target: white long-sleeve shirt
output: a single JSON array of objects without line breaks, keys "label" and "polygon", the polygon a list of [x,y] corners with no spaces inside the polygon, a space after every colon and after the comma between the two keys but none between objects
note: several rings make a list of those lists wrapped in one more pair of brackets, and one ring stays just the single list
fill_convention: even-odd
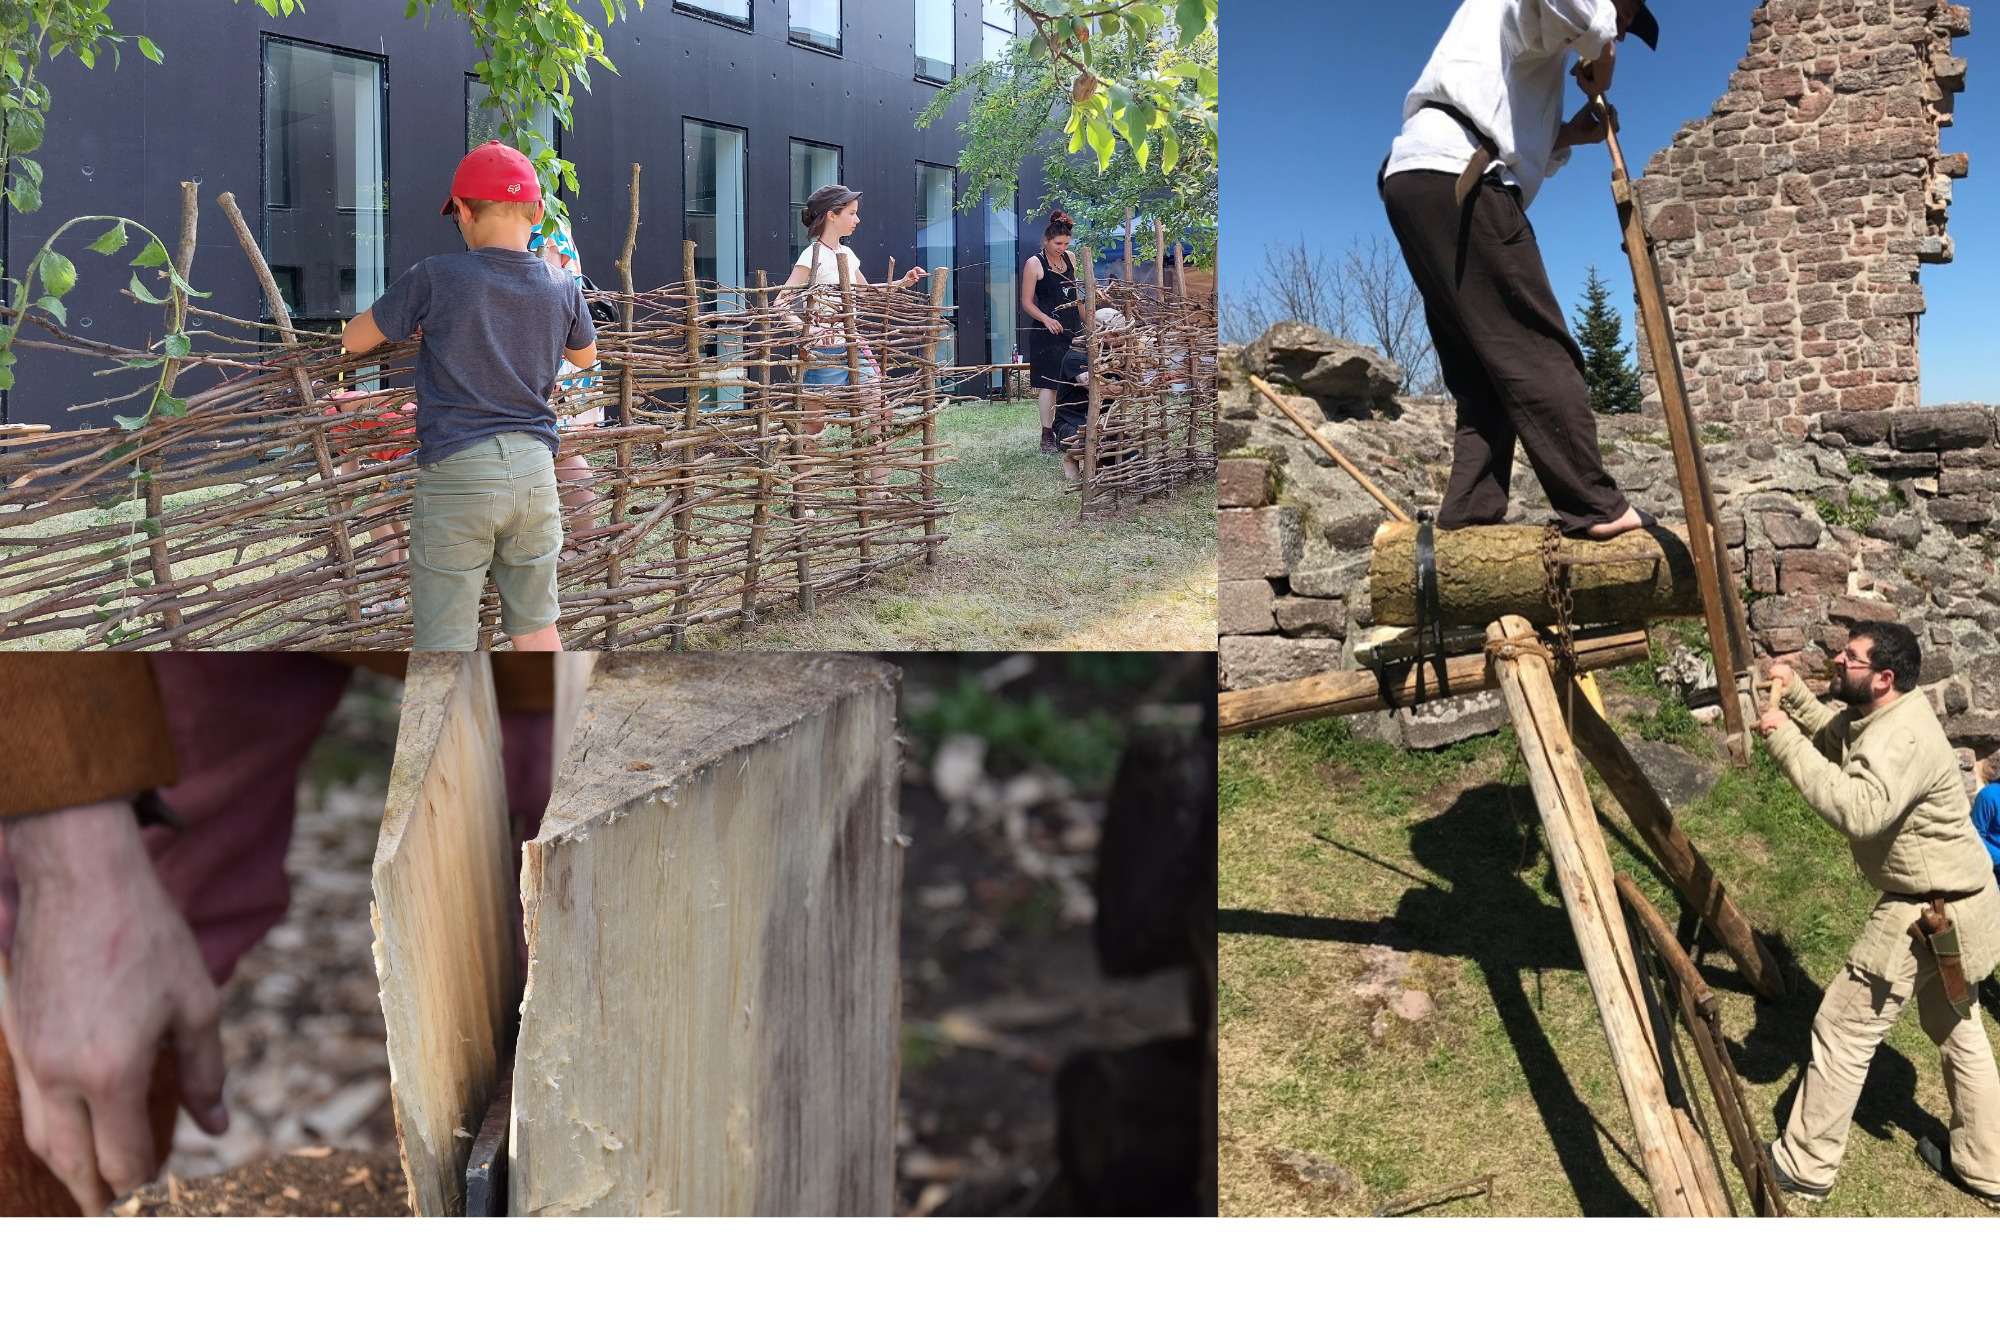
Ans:
[{"label": "white long-sleeve shirt", "polygon": [[1387,173],[1422,169],[1461,173],[1477,148],[1477,141],[1451,116],[1423,105],[1431,101],[1456,107],[1488,136],[1499,150],[1504,182],[1520,187],[1524,205],[1532,202],[1543,180],[1567,162],[1570,150],[1555,148],[1562,112],[1569,52],[1591,60],[1617,39],[1617,14],[1612,0],[1464,0],[1404,102],[1404,125],[1391,150]]}]

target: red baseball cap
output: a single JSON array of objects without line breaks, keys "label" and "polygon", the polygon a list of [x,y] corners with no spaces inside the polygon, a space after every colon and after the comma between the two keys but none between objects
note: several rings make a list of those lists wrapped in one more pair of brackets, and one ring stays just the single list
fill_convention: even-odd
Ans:
[{"label": "red baseball cap", "polygon": [[495,140],[479,146],[464,157],[454,173],[450,193],[440,214],[448,217],[454,213],[452,199],[535,202],[541,199],[538,176],[531,162],[520,152]]}]

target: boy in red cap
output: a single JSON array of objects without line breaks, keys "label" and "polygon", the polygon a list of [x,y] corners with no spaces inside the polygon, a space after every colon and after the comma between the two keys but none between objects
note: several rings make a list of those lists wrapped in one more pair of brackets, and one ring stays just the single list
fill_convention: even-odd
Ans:
[{"label": "boy in red cap", "polygon": [[419,261],[345,329],[341,341],[350,353],[421,334],[416,376],[418,473],[410,539],[411,602],[417,650],[468,651],[477,648],[478,610],[489,568],[500,595],[503,629],[517,649],[558,651],[556,577],[562,534],[553,457],[559,439],[551,399],[561,361],[584,369],[595,363],[595,330],[578,286],[555,276],[528,247],[544,214],[538,179],[528,158],[496,141],[472,150],[457,168],[443,215],[455,215],[468,251]]}]

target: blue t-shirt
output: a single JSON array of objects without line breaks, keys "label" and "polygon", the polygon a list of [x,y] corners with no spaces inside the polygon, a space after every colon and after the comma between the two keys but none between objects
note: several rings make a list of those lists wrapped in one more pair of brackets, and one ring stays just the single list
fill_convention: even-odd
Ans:
[{"label": "blue t-shirt", "polygon": [[1977,792],[1972,807],[1973,824],[1996,867],[2000,867],[2000,783],[1988,783]]},{"label": "blue t-shirt", "polygon": [[427,466],[504,431],[523,431],[539,436],[554,450],[558,442],[555,411],[550,402],[563,351],[587,348],[597,337],[578,284],[554,273],[532,252],[488,247],[422,260],[394,282],[370,309],[383,336],[398,342],[423,329],[416,372],[418,464]]}]

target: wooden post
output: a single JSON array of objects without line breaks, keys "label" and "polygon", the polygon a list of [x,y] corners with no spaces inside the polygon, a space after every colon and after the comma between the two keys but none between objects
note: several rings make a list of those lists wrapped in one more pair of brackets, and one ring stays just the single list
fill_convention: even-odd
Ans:
[{"label": "wooden post", "polygon": [[765,539],[772,483],[770,395],[771,391],[770,332],[768,321],[768,278],[766,270],[757,270],[754,302],[759,316],[755,322],[758,341],[757,363],[758,371],[757,406],[758,463],[757,492],[748,544],[746,569],[740,609],[742,625],[746,629],[754,628],[757,622],[757,593],[760,581],[762,551]]},{"label": "wooden post", "polygon": [[699,334],[699,299],[696,272],[696,241],[683,241],[683,275],[687,321],[687,350],[690,366],[690,379],[684,413],[684,432],[681,450],[681,477],[675,488],[674,542],[676,577],[679,585],[672,608],[673,625],[669,643],[674,650],[684,650],[686,623],[691,597],[691,550],[696,453],[694,432],[699,423],[702,357]]},{"label": "wooden post", "polygon": [[373,865],[375,960],[385,1021],[397,1133],[414,1212],[428,1216],[462,1213],[465,1165],[513,1038],[520,987],[513,905],[512,854],[499,724],[488,657],[478,653],[418,653],[410,659],[388,797]]},{"label": "wooden post", "polygon": [[930,334],[925,345],[924,419],[923,423],[921,493],[924,508],[925,564],[935,566],[938,562],[937,525],[934,513],[936,490],[937,341],[935,335],[942,327],[943,300],[950,269],[941,267],[932,271],[930,281]]},{"label": "wooden post", "polygon": [[[1331,716],[1353,715],[1416,704],[1417,673],[1413,670],[1391,681],[1388,700],[1383,697],[1383,680],[1370,670],[1330,672],[1289,682],[1223,693],[1219,696],[1221,731],[1226,735]],[[1627,628],[1582,633],[1576,637],[1576,656],[1587,671],[1648,659],[1648,639],[1644,628]],[[1499,687],[1499,680],[1486,653],[1447,658],[1446,677],[1453,697]],[[1434,701],[1441,696],[1436,674],[1427,666],[1423,670],[1424,699]]]},{"label": "wooden post", "polygon": [[[166,535],[163,486],[155,468],[147,467],[146,515],[159,529],[149,544],[151,569],[156,589],[172,586],[173,576]],[[181,228],[174,269],[183,281],[188,281],[195,253],[198,218],[198,187],[193,181],[183,181]],[[183,323],[188,300],[183,292],[172,285],[163,317],[170,331],[177,322]],[[170,630],[178,630],[182,623],[182,615],[175,598],[170,597],[163,610],[164,625]],[[172,394],[180,369],[170,360],[164,376],[164,393]],[[175,632],[169,641],[176,650],[187,647],[187,634]]]},{"label": "wooden post", "polygon": [[1507,615],[1488,627],[1488,649],[1519,738],[1553,864],[1632,1119],[1641,1166],[1662,1216],[1701,1216],[1712,1212],[1700,1172],[1666,1095],[1664,1074],[1644,1018],[1646,998],[1617,897],[1611,864],[1581,770],[1567,736],[1551,676],[1547,652],[1526,620]]},{"label": "wooden post", "polygon": [[[1782,972],[1708,863],[1690,841],[1611,725],[1586,703],[1579,708],[1573,698],[1567,711],[1577,748],[1599,773],[1685,902],[1696,911],[1757,993],[1776,1003],[1787,994]],[[1573,691],[1577,683],[1566,678],[1562,684]]]},{"label": "wooden post", "polygon": [[1080,337],[1085,340],[1087,375],[1087,418],[1084,431],[1084,455],[1081,465],[1081,491],[1080,514],[1089,514],[1095,499],[1095,474],[1102,427],[1100,417],[1101,398],[1100,349],[1095,320],[1097,292],[1094,274],[1094,258],[1087,247],[1078,247],[1084,290]]},{"label": "wooden post", "polygon": [[1123,237],[1124,259],[1123,280],[1128,286],[1136,285],[1133,269],[1133,209],[1128,206],[1125,210]]},{"label": "wooden post", "polygon": [[537,839],[525,847],[521,882],[531,954],[513,1082],[513,1215],[887,1214],[892,1199],[900,1022],[897,926],[901,853],[896,833],[900,762],[895,668],[868,659],[804,654],[632,654],[600,658]]},{"label": "wooden post", "polygon": [[[296,347],[298,342],[286,304],[267,263],[231,192],[224,192],[217,197],[256,273],[285,347]],[[347,518],[350,506],[336,495],[328,501],[330,553],[350,588],[342,600],[348,623],[359,624],[363,619],[361,603],[355,590],[359,579]],[[319,477],[334,486],[338,475],[325,428],[317,419],[317,400],[304,367],[295,363],[292,370],[294,389],[301,408],[311,414],[309,432]]]},{"label": "wooden post", "polygon": [[859,556],[864,577],[872,570],[872,545],[865,459],[864,434],[860,424],[867,414],[859,409],[863,399],[860,389],[859,339],[855,303],[846,255],[835,252],[841,292],[841,303],[846,335],[848,382],[845,400],[848,406],[849,432],[849,456],[855,471],[854,492],[859,542]]},{"label": "wooden post", "polygon": [[[1701,450],[1651,241],[1629,178],[1615,128],[1606,133],[1612,168],[1612,191],[1634,276],[1639,322],[1652,353],[1685,513],[1688,545],[1694,556],[1704,615],[1716,667],[1724,724],[1733,757],[1740,766],[1750,763],[1751,745],[1737,692],[1738,674],[1748,670],[1751,654],[1743,609],[1720,529],[1714,492]],[[1609,127],[1616,121],[1601,95],[1595,101]]]},{"label": "wooden post", "polygon": [[[642,164],[630,163],[628,228],[621,256],[614,264],[621,276],[620,328],[628,337],[619,377],[619,426],[626,429],[634,425],[635,397],[634,371],[630,359],[630,338],[635,326],[633,262],[640,216],[639,182]],[[631,465],[631,441],[622,429],[616,445],[618,474],[614,484],[609,525],[616,528],[626,523]],[[607,562],[607,592],[615,592],[623,581],[623,540],[614,538]],[[617,647],[618,616],[606,615],[602,641],[606,648]]]}]

